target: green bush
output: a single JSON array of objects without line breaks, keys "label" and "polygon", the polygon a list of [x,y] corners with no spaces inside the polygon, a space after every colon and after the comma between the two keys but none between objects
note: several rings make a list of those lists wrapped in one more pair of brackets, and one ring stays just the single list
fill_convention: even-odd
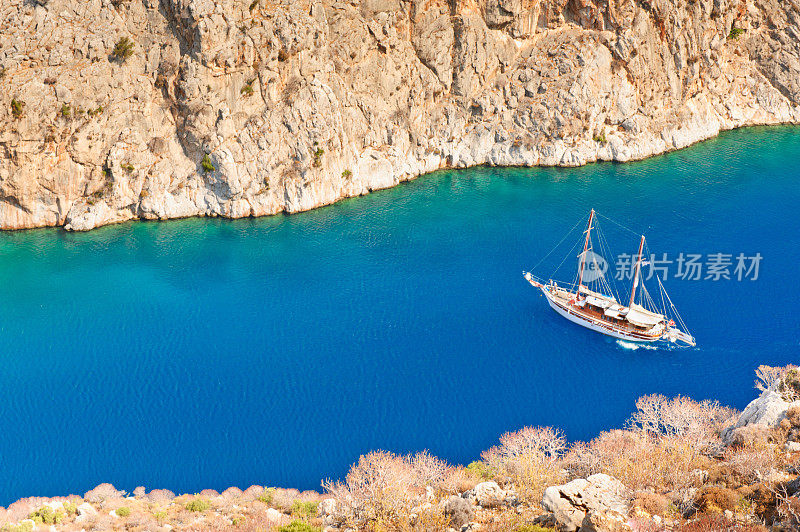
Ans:
[{"label": "green bush", "polygon": [[23,113],[23,109],[25,105],[25,102],[22,102],[15,99],[12,99],[10,104],[11,108],[12,116],[16,119],[22,118]]},{"label": "green bush", "polygon": [[67,515],[76,515],[77,513],[77,503],[72,501],[68,501],[63,503],[64,509]]},{"label": "green bush", "polygon": [[307,519],[316,516],[318,508],[318,504],[315,502],[294,500],[291,506],[291,515],[298,517]]},{"label": "green bush", "polygon": [[205,154],[202,160],[201,161],[201,166],[203,170],[207,173],[215,171],[215,168],[210,159],[209,154]]},{"label": "green bush", "polygon": [[29,514],[28,518],[39,524],[46,524],[48,525],[61,523],[65,516],[62,510],[55,511],[49,506],[43,506],[30,514]]},{"label": "green bush", "polygon": [[126,171],[127,173],[131,173],[135,169],[134,166],[129,163],[127,163],[122,165],[121,164],[122,169]]},{"label": "green bush", "polygon": [[69,118],[72,114],[72,110],[70,105],[68,104],[63,104],[61,110],[61,116],[65,118]]},{"label": "green bush", "polygon": [[281,526],[277,530],[280,532],[321,532],[321,528],[313,526],[304,521],[299,520],[295,520],[289,524]]},{"label": "green bush", "polygon": [[352,172],[348,169],[347,169],[342,172],[342,178],[345,179],[350,179],[352,176]]},{"label": "green bush", "polygon": [[316,167],[321,167],[322,165],[322,158],[324,154],[324,150],[321,148],[317,148],[315,152],[313,154],[313,166]]},{"label": "green bush", "polygon": [[481,461],[472,461],[466,468],[470,473],[479,478],[486,480],[491,478],[491,470],[485,462]]},{"label": "green bush", "polygon": [[248,83],[242,87],[241,91],[240,91],[242,95],[248,96],[252,95],[254,92],[254,90],[251,83]]},{"label": "green bush", "polygon": [[131,513],[131,512],[130,508],[126,507],[121,507],[117,509],[116,508],[115,512],[117,516],[122,517],[128,517]]},{"label": "green bush", "polygon": [[152,513],[153,517],[156,519],[159,524],[160,525],[164,525],[163,524],[166,520],[168,516],[168,514],[166,510],[162,509],[160,510],[154,510]]},{"label": "green bush", "polygon": [[597,142],[601,143],[605,143],[607,142],[606,137],[604,131],[599,134],[594,136],[594,141]]},{"label": "green bush", "polygon": [[134,43],[127,37],[121,37],[117,42],[113,50],[112,54],[117,60],[124,61],[133,55],[134,51]]},{"label": "green bush", "polygon": [[211,508],[210,502],[204,499],[198,498],[186,503],[185,508],[190,511],[195,512],[205,512]]},{"label": "green bush", "polygon": [[261,495],[257,497],[257,500],[269,505],[273,502],[273,496],[274,488],[266,488]]},{"label": "green bush", "polygon": [[745,29],[734,27],[732,27],[728,36],[728,39],[731,40],[737,39],[740,36],[746,31]]},{"label": "green bush", "polygon": [[513,529],[513,532],[556,532],[556,529],[543,527],[539,525],[533,524],[526,524],[517,527]]}]

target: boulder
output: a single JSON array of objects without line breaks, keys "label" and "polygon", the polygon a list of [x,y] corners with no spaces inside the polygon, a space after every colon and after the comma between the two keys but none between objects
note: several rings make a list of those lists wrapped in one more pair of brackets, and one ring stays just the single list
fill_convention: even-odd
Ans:
[{"label": "boulder", "polygon": [[484,508],[496,507],[502,505],[506,497],[506,493],[496,482],[490,481],[478,483],[475,487],[464,494],[464,498],[470,499],[476,504]]},{"label": "boulder", "polygon": [[740,428],[754,426],[768,429],[777,427],[786,416],[787,410],[792,406],[799,406],[800,402],[791,403],[784,400],[778,392],[770,389],[765,391],[757,398],[749,403],[742,412],[734,425],[723,430],[721,436],[725,445],[730,445],[736,442],[737,434],[740,434],[740,440],[744,435]]},{"label": "boulder", "polygon": [[626,532],[631,531],[631,527],[627,523],[627,517],[615,511],[591,511],[586,514],[581,525],[580,532]]},{"label": "boulder", "polygon": [[336,510],[336,500],[333,498],[326,498],[319,503],[318,508],[318,515],[321,517],[329,516],[334,514]]},{"label": "boulder", "polygon": [[281,519],[283,514],[279,511],[273,508],[268,508],[265,513],[267,520],[274,523],[278,523]]},{"label": "boulder", "polygon": [[76,511],[77,515],[75,519],[75,523],[81,523],[86,521],[93,517],[97,516],[98,512],[92,505],[87,502],[85,502],[79,505],[78,504]]},{"label": "boulder", "polygon": [[552,513],[558,528],[564,532],[572,532],[579,530],[583,532],[599,531],[614,531],[626,529],[625,518],[630,510],[630,495],[627,489],[621,482],[605,474],[597,474],[584,479],[578,479],[560,486],[552,486],[546,489],[542,501],[543,508]]}]

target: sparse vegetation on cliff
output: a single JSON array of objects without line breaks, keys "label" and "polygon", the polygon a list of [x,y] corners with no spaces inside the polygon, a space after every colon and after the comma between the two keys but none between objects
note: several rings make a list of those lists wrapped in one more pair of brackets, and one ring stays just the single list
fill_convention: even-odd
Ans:
[{"label": "sparse vegetation on cliff", "polygon": [[129,58],[134,54],[134,44],[129,37],[121,37],[116,43],[112,52],[112,56],[119,61],[123,62]]},{"label": "sparse vegetation on cliff", "polygon": [[22,118],[25,102],[19,101],[15,99],[12,99],[10,105],[12,116],[16,119]]},{"label": "sparse vegetation on cliff", "polygon": [[735,27],[732,27],[729,33],[728,38],[729,40],[733,40],[738,39],[741,35],[745,33],[745,29],[740,28],[733,26]]},{"label": "sparse vegetation on cliff", "polygon": [[185,508],[189,511],[194,512],[205,512],[211,508],[210,502],[201,498],[197,498],[190,501],[185,504]]},{"label": "sparse vegetation on cliff", "polygon": [[[312,163],[313,167],[318,168],[322,166],[322,159],[325,152],[321,147],[317,147],[313,153],[313,161]],[[317,146],[317,142],[313,145]]]},{"label": "sparse vegetation on cliff", "polygon": [[204,172],[207,173],[214,172],[215,168],[211,161],[209,154],[205,154],[202,159],[201,162],[201,166]]}]

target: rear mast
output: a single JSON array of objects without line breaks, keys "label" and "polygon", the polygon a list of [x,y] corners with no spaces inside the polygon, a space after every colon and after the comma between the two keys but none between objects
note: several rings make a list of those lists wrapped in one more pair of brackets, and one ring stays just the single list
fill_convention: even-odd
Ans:
[{"label": "rear mast", "polygon": [[591,209],[589,220],[586,232],[586,237],[585,242],[584,249],[581,255],[582,259],[580,263],[578,279],[578,284],[576,292],[576,299],[578,298],[580,293],[580,289],[582,285],[582,281],[585,263],[586,263],[586,256],[590,239],[590,235],[592,227],[593,220],[595,212],[594,209]]},{"label": "rear mast", "polygon": [[630,300],[628,307],[632,309],[632,304],[633,305],[637,287],[639,283],[640,270],[641,266],[641,262],[643,247],[645,240],[644,234],[643,236],[642,234],[636,263],[634,273],[633,279],[633,283]]}]

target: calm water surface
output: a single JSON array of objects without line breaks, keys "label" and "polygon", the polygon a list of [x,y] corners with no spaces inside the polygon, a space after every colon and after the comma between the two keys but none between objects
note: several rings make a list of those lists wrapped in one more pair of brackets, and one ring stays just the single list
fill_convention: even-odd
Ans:
[{"label": "calm water surface", "polygon": [[[404,453],[425,449],[456,463],[474,460],[503,433],[527,424],[561,426],[570,439],[586,439],[625,422],[637,397],[647,392],[715,399],[741,409],[753,396],[753,369],[760,364],[783,364],[800,359],[798,208],[800,201],[800,128],[772,128],[733,132],[683,151],[633,164],[597,164],[578,169],[479,169],[436,173],[402,186],[299,215],[232,221],[203,219],[119,225],[81,234],[44,230],[0,234],[0,505],[30,495],[80,494],[104,481],[131,492],[136,485],[186,492],[255,484],[318,488],[321,478],[342,476],[361,453],[378,448]],[[763,254],[758,281],[670,281],[665,283],[699,344],[697,349],[632,349],[571,324],[548,309],[545,302],[521,277],[592,207],[646,234],[654,252]],[[637,238],[605,224],[616,251],[636,252]],[[565,254],[550,257],[540,268],[547,275]]]}]

